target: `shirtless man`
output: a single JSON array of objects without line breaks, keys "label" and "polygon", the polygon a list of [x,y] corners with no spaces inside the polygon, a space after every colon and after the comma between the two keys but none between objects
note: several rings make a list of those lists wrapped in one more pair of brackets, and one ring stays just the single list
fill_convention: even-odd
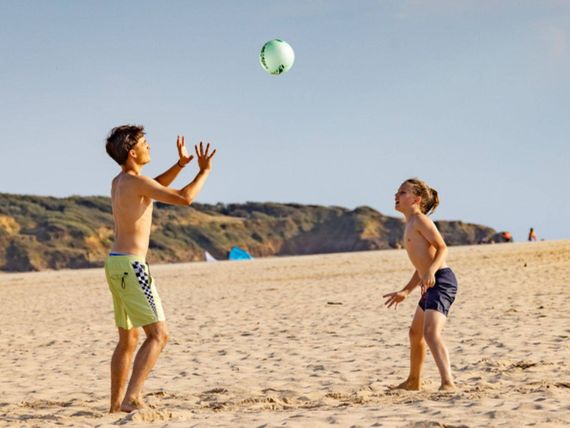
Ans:
[{"label": "shirtless man", "polygon": [[[140,126],[125,125],[113,128],[106,142],[106,152],[121,166],[121,172],[113,179],[111,191],[115,238],[111,251],[105,262],[105,273],[113,298],[115,321],[118,328],[119,340],[111,361],[111,397],[110,412],[130,412],[144,406],[142,395],[143,384],[156,362],[168,339],[168,332],[160,299],[146,259],[151,228],[153,200],[175,205],[190,205],[202,188],[209,175],[215,150],[210,153],[210,144],[204,149],[202,143],[195,147],[199,171],[194,180],[179,190],[168,187],[182,170],[195,156],[188,156],[183,137],[177,137],[178,160],[172,167],[154,179],[141,175],[142,167],[150,161],[150,146],[145,137],[144,128]],[[124,390],[138,340],[138,326],[143,328],[146,338],[135,357],[132,374],[125,394]]]},{"label": "shirtless man", "polygon": [[397,306],[419,285],[421,289],[421,296],[409,331],[410,349],[410,371],[407,379],[396,388],[410,390],[419,390],[421,385],[421,374],[426,353],[426,344],[430,348],[441,377],[440,390],[449,391],[455,389],[450,366],[449,355],[441,334],[450,308],[455,299],[458,284],[454,273],[446,264],[447,247],[440,233],[434,223],[428,216],[439,204],[438,192],[419,179],[408,179],[400,187],[395,196],[396,209],[404,214],[406,222],[404,234],[404,244],[411,262],[415,268],[412,278],[402,290],[384,295],[386,307]]}]

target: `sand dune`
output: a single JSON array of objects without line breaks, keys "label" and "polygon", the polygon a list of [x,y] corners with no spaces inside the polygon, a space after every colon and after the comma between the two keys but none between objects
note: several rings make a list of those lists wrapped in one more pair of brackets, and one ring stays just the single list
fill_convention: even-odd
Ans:
[{"label": "sand dune", "polygon": [[403,426],[426,427],[449,426],[561,426],[570,422],[570,241],[450,248],[449,263],[457,274],[461,288],[450,315],[445,335],[459,392],[438,393],[439,379],[432,357],[428,355],[423,392],[392,391],[387,388],[406,377],[408,365],[407,331],[420,293],[413,294],[397,311],[384,309],[381,294],[403,287],[413,271],[403,250],[265,259],[248,262],[198,263],[152,266],[168,318],[171,340],[145,387],[149,408],[132,414],[108,415],[109,362],[116,339],[112,313],[112,304],[102,269],[0,275],[3,308],[0,312],[0,426],[109,426],[117,424],[179,427],[196,426]]}]

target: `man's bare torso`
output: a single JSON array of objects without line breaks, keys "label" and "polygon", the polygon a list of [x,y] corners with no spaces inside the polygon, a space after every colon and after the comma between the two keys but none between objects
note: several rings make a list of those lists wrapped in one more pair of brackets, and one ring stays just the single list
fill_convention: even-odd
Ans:
[{"label": "man's bare torso", "polygon": [[[416,218],[412,217],[406,224],[404,235],[404,245],[411,261],[421,278],[428,270],[436,257],[436,248],[420,234],[415,225]],[[448,266],[444,261],[442,265],[437,267],[437,270]]]},{"label": "man's bare torso", "polygon": [[122,172],[113,179],[111,192],[112,198],[112,208],[115,225],[115,239],[112,247],[112,251],[145,257],[148,249],[151,227],[153,203],[150,198],[139,195],[135,190],[137,177],[127,173]]}]

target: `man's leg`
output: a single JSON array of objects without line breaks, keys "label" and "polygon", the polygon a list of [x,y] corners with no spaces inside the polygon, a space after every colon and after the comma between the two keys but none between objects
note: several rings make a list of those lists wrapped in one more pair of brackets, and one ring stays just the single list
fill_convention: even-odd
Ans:
[{"label": "man's leg", "polygon": [[425,310],[424,327],[424,333],[425,339],[430,349],[435,361],[441,377],[441,383],[440,390],[451,390],[456,389],[452,378],[448,351],[441,336],[441,333],[446,322],[446,316],[435,310]]},{"label": "man's leg", "polygon": [[111,365],[111,399],[110,412],[117,412],[121,410],[121,403],[123,399],[124,391],[130,368],[132,362],[132,358],[138,342],[138,329],[133,329],[128,330],[118,327],[119,341],[112,356]]},{"label": "man's leg", "polygon": [[395,388],[410,390],[419,390],[421,382],[421,374],[426,353],[426,343],[424,339],[424,312],[418,305],[409,331],[410,349],[410,370],[408,378]]},{"label": "man's leg", "polygon": [[155,364],[168,339],[168,333],[165,321],[160,321],[143,327],[147,337],[136,355],[132,373],[128,388],[121,406],[121,410],[128,412],[145,406],[141,398],[142,388],[145,380]]}]

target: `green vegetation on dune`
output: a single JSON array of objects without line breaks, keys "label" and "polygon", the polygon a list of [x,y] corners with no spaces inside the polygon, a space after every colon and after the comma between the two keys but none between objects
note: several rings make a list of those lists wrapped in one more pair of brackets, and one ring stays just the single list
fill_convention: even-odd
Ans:
[{"label": "green vegetation on dune", "polygon": [[[153,218],[153,231],[151,235],[149,258],[151,262],[180,262],[204,260],[204,251],[208,251],[216,258],[224,259],[231,246],[238,245],[257,257],[276,255],[291,255],[373,250],[400,247],[404,223],[398,218],[386,216],[369,207],[361,207],[351,210],[345,208],[309,205],[249,202],[244,204],[194,204],[190,207],[172,206],[156,203]],[[101,266],[113,240],[113,223],[110,199],[106,197],[78,197],[60,198],[4,194],[0,194],[0,270],[11,271],[96,267]],[[438,226],[449,245],[472,244],[488,240],[496,232],[487,227],[459,222],[438,221]]]}]

